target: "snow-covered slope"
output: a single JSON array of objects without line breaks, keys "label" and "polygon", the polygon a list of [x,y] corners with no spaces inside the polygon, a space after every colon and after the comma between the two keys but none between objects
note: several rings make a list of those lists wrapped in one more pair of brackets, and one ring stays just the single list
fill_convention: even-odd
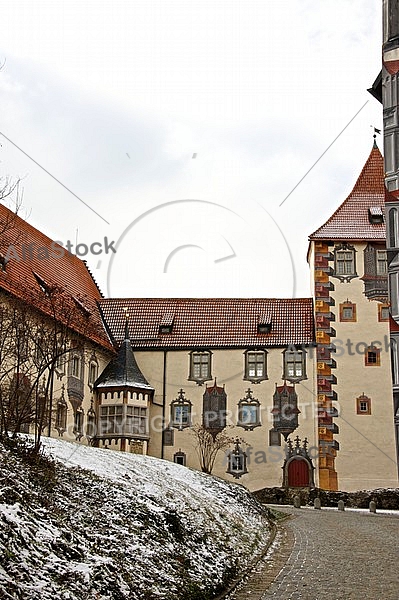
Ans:
[{"label": "snow-covered slope", "polygon": [[258,551],[267,544],[270,529],[266,514],[244,488],[165,461],[146,457],[90,448],[46,437],[44,441],[46,452],[56,459],[56,466],[29,465],[13,452],[0,451],[0,598],[28,600],[102,600],[201,599],[212,598],[231,576],[239,574]]}]

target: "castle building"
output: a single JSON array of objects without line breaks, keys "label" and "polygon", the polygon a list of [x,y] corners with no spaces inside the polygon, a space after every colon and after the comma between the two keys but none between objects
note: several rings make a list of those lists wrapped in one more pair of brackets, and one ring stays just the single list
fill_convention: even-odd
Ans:
[{"label": "castle building", "polygon": [[[37,431],[104,448],[155,456],[239,482],[252,490],[275,486],[352,490],[397,486],[397,474],[390,351],[390,343],[399,350],[399,328],[389,315],[386,239],[384,211],[385,193],[382,157],[375,143],[353,190],[325,224],[309,237],[308,261],[311,269],[313,297],[289,299],[239,298],[103,299],[85,263],[0,205],[0,411],[2,430],[7,426],[19,431]],[[399,375],[394,381],[399,391]]]},{"label": "castle building", "polygon": [[[117,346],[133,348],[134,354],[129,350],[132,370],[136,372],[135,379],[140,379],[135,368],[139,365],[144,382],[149,382],[154,389],[152,400],[133,398],[132,403],[143,410],[142,428],[135,441],[145,435],[148,454],[208,471],[208,465],[201,454],[212,450],[211,437],[202,446],[198,429],[202,424],[214,439],[221,430],[231,439],[231,444],[216,455],[212,472],[221,477],[240,477],[242,483],[251,489],[281,485],[284,478],[291,485],[301,482],[307,485],[314,483],[313,474],[318,457],[318,449],[314,418],[315,412],[314,381],[316,354],[314,346],[313,307],[311,298],[301,299],[131,299],[101,299],[100,307],[111,336]],[[110,403],[115,383],[104,373],[95,385],[98,402],[96,410],[104,410],[104,393]],[[99,434],[97,444],[119,450],[125,432],[121,431],[118,439],[115,421],[109,420],[109,435]],[[285,440],[297,438],[299,450],[283,468],[286,457]],[[118,400],[113,395],[115,407],[110,410],[116,411]],[[236,454],[232,449],[236,441]]]},{"label": "castle building", "polygon": [[399,225],[398,221],[399,207],[399,62],[399,9],[398,2],[394,0],[383,0],[383,34],[382,65],[380,93],[377,97],[383,105],[384,143],[384,161],[386,196],[387,253],[388,257],[389,291],[391,310],[391,341],[393,384],[392,392],[395,417],[397,460],[399,465],[399,299]]},{"label": "castle building", "polygon": [[395,485],[396,475],[395,445],[392,403],[388,400],[391,395],[391,371],[387,263],[384,209],[385,200],[383,159],[375,142],[368,159],[351,193],[328,220],[311,235],[308,258],[313,280],[317,349],[318,355],[316,388],[318,407],[318,426],[320,450],[320,487],[327,489],[359,489],[367,485],[373,487]]}]

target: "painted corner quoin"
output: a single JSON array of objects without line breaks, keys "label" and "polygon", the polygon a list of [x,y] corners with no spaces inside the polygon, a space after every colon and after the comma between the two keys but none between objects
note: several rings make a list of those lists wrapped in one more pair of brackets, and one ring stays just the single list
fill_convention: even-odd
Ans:
[{"label": "painted corner quoin", "polygon": [[390,396],[389,317],[386,239],[384,212],[383,158],[375,142],[369,156],[350,194],[327,221],[310,236],[309,260],[313,276],[317,354],[317,377],[316,386],[318,407],[319,465],[319,480],[321,488],[332,490],[361,487],[366,471],[377,485],[382,472],[380,460],[384,463],[389,479],[394,481],[394,449],[392,405],[385,399]]}]

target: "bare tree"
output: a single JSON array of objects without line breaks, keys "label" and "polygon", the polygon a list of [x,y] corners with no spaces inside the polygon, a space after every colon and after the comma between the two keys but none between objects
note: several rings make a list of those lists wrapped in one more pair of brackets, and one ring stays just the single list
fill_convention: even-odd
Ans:
[{"label": "bare tree", "polygon": [[195,424],[192,429],[191,432],[194,437],[194,444],[200,463],[202,472],[209,474],[211,474],[213,469],[216,457],[220,451],[227,450],[234,441],[234,438],[228,435],[226,428],[214,435],[202,424]]},{"label": "bare tree", "polygon": [[46,315],[32,308],[32,298],[27,297],[25,301],[9,298],[2,306],[0,312],[0,436],[14,436],[30,424],[34,424],[35,436],[34,450],[38,452],[40,448],[40,440],[47,425],[50,433],[53,417],[53,392],[54,380],[61,362],[66,361],[68,356],[81,342],[81,337],[76,332],[76,328],[83,335],[88,326],[87,319],[71,297],[65,294],[62,288],[43,286],[41,298]]}]

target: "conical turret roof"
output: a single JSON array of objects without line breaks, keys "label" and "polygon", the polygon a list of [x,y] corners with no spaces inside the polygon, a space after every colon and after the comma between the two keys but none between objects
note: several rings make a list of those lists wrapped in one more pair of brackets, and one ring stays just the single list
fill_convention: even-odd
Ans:
[{"label": "conical turret roof", "polygon": [[149,391],[154,391],[140,370],[137,364],[131,345],[128,330],[128,325],[126,321],[124,340],[120,347],[117,355],[106,367],[97,380],[94,385],[95,388],[116,387],[132,387],[142,389]]}]

